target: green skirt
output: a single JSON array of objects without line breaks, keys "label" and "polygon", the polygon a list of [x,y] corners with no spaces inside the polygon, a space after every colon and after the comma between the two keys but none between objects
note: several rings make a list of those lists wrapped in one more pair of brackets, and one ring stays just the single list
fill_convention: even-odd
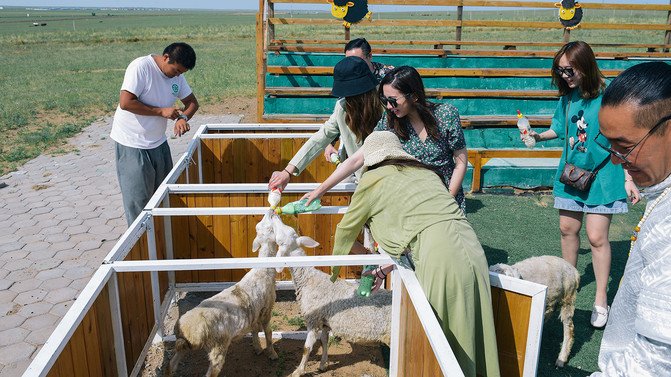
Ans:
[{"label": "green skirt", "polygon": [[437,223],[423,230],[409,245],[416,275],[434,311],[465,376],[500,376],[492,305],[488,267],[484,252],[470,224],[465,220],[451,220]]}]

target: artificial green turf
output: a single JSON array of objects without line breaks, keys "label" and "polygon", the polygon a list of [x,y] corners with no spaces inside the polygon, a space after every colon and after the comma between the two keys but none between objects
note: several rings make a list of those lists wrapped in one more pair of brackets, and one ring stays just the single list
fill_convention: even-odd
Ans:
[{"label": "artificial green turf", "polygon": [[[546,194],[535,194],[515,196],[507,195],[477,194],[467,198],[467,215],[475,230],[483,246],[489,264],[502,263],[512,264],[532,256],[547,255],[561,256],[558,212],[553,207],[553,196]],[[556,369],[554,364],[559,352],[563,335],[562,326],[558,318],[558,311],[544,325],[538,371],[538,376],[585,376],[596,370],[599,350],[603,330],[593,329],[589,323],[595,291],[595,283],[589,245],[583,226],[581,233],[581,244],[577,269],[581,275],[580,289],[577,298],[574,318],[575,332],[575,341],[567,365],[562,369]],[[609,284],[609,304],[613,300],[625,266],[630,245],[629,238],[644,209],[644,202],[630,207],[629,213],[622,215],[614,215],[610,232],[612,255],[611,278]]]}]

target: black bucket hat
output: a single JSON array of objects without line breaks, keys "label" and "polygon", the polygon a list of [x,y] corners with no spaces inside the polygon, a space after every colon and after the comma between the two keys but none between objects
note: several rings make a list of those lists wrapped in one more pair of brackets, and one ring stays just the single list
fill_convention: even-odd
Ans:
[{"label": "black bucket hat", "polygon": [[332,95],[338,97],[345,97],[354,96],[365,93],[376,88],[378,82],[368,65],[364,60],[358,57],[350,56],[352,57],[346,57],[337,63],[334,68]]}]

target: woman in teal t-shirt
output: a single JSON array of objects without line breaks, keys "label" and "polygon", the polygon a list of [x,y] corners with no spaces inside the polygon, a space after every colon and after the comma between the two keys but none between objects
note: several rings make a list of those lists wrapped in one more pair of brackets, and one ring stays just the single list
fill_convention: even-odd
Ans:
[{"label": "woman in teal t-shirt", "polygon": [[[559,210],[562,254],[564,259],[576,266],[580,241],[579,234],[584,217],[586,224],[586,232],[590,243],[596,284],[596,292],[591,319],[592,326],[599,328],[605,326],[608,317],[607,290],[611,259],[611,248],[608,237],[612,214],[627,212],[627,193],[632,199],[632,203],[638,201],[638,190],[622,166],[611,164],[609,153],[595,143],[594,139],[599,130],[598,117],[603,91],[606,86],[604,77],[599,69],[593,52],[589,45],[581,41],[566,43],[555,55],[552,70],[553,84],[557,86],[561,97],[554,115],[550,129],[540,134],[532,131],[531,135],[538,141],[560,138],[565,139],[564,148],[554,181],[553,193],[555,197],[554,207]],[[588,191],[580,191],[559,181],[566,161],[578,167],[592,171],[600,167]]]}]

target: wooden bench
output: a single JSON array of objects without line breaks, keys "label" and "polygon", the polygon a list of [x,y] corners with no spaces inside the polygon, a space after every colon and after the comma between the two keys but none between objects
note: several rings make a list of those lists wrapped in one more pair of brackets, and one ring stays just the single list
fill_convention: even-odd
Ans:
[{"label": "wooden bench", "polygon": [[[258,122],[322,122],[328,118],[336,101],[330,94],[333,67],[342,57],[345,43],[352,37],[366,37],[373,47],[374,61],[396,66],[409,65],[417,68],[424,80],[428,97],[434,102],[448,102],[459,110],[468,148],[473,177],[472,190],[476,192],[487,185],[492,174],[500,172],[495,164],[502,159],[558,158],[560,141],[544,142],[532,151],[521,146],[517,135],[515,110],[520,109],[530,120],[532,127],[549,127],[558,99],[556,88],[552,88],[550,70],[555,51],[570,39],[586,40],[595,50],[600,68],[607,78],[612,78],[628,67],[653,58],[671,61],[671,5],[627,4],[582,4],[585,15],[579,28],[572,31],[561,27],[553,2],[461,0],[428,0],[408,2],[403,0],[370,0],[368,5],[398,7],[409,5],[452,7],[450,11],[436,16],[423,12],[419,15],[374,13],[372,21],[363,21],[346,29],[328,13],[293,17],[275,11],[275,4],[323,4],[312,0],[261,0],[257,18]],[[482,7],[501,7],[511,19],[488,19],[487,12],[467,12]],[[623,33],[638,33],[639,39],[635,41],[620,38]],[[516,39],[520,33],[533,32],[533,39]],[[647,12],[644,17],[635,17],[629,12]],[[513,186],[525,183],[501,181],[505,185]],[[492,33],[496,33],[498,40],[486,40]],[[532,12],[542,14],[535,19],[529,16]],[[619,16],[610,11],[628,13]],[[586,35],[594,30],[600,34]]]}]

